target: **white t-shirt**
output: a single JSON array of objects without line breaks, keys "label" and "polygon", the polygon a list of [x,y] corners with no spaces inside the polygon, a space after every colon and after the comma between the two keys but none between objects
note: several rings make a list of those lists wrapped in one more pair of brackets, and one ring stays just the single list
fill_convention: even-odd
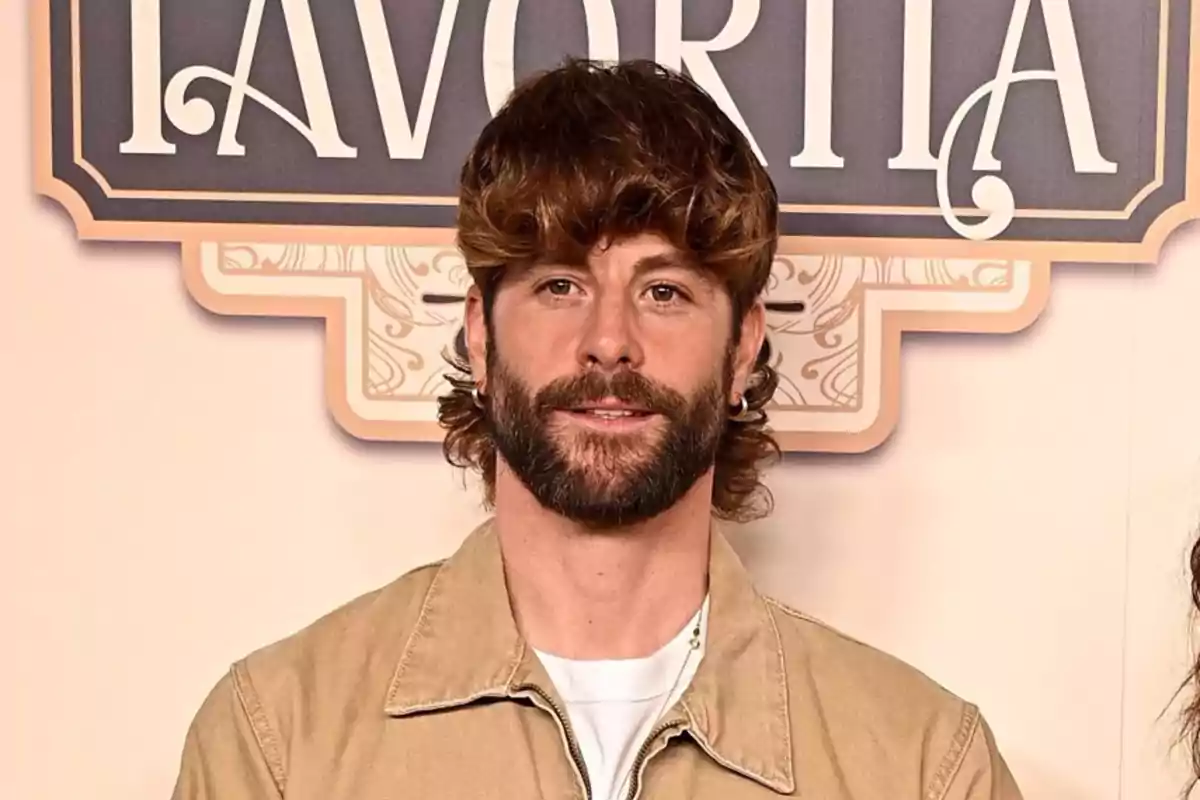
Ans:
[{"label": "white t-shirt", "polygon": [[708,598],[696,614],[663,648],[645,658],[617,660],[571,660],[536,651],[564,702],[587,768],[594,800],[623,800],[628,788],[628,772],[640,748],[662,714],[676,702],[691,681],[704,651],[705,630],[701,630],[699,650],[692,650],[691,639],[698,620],[707,619]]}]

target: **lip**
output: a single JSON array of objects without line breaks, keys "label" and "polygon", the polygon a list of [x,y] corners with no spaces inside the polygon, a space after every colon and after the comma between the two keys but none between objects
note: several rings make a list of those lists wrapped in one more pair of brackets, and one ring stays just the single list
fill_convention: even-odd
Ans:
[{"label": "lip", "polygon": [[[653,423],[658,414],[638,408],[623,406],[598,405],[594,404],[570,409],[561,409],[556,413],[569,420],[573,424],[595,430],[610,432],[631,432],[641,430]],[[592,411],[605,412],[609,413],[592,413]]]},{"label": "lip", "polygon": [[627,403],[615,398],[606,398],[602,400],[587,402],[564,410],[572,412],[583,412],[595,410],[619,412],[629,412],[637,414],[647,414],[652,413],[646,408],[635,404]]}]

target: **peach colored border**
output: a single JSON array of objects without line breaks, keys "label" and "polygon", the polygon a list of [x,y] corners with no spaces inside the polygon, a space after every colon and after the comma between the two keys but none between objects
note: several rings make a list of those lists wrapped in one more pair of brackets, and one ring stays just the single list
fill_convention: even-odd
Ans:
[{"label": "peach colored border", "polygon": [[863,453],[882,445],[894,432],[899,422],[901,406],[902,337],[905,332],[965,333],[970,334],[1009,334],[1018,332],[1032,325],[1044,311],[1050,295],[1051,264],[1045,261],[1033,261],[1031,269],[1029,296],[1020,309],[1006,314],[969,311],[959,312],[883,311],[881,398],[880,414],[870,428],[857,433],[813,433],[798,431],[777,431],[776,438],[783,450],[789,452]]},{"label": "peach colored border", "polygon": [[325,319],[325,356],[324,361],[326,402],[336,422],[351,435],[364,440],[427,442],[442,441],[442,430],[433,422],[377,422],[365,420],[351,409],[344,390],[346,382],[346,315],[345,302],[342,298],[260,297],[228,296],[214,291],[203,278],[199,240],[189,240],[183,244],[183,274],[186,287],[197,303],[207,310],[220,315],[319,318]]}]

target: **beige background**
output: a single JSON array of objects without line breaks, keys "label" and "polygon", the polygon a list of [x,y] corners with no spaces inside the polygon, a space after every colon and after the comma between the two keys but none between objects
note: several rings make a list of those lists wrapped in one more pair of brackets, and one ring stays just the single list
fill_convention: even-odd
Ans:
[{"label": "beige background", "polygon": [[[177,247],[79,245],[64,212],[31,192],[25,4],[0,4],[0,106],[10,111],[0,134],[0,245],[8,257],[0,274],[0,636],[0,798],[159,800],[169,795],[182,734],[199,701],[229,661],[408,569],[449,552],[481,514],[471,487],[443,464],[437,447],[364,445],[348,438],[329,418],[323,391],[321,330],[309,321],[222,319],[201,310],[183,290]],[[885,448],[863,457],[793,457],[772,476],[779,504],[775,517],[738,535],[738,547],[766,589],[900,656],[984,706],[1028,797],[1040,800],[1156,800],[1173,796],[1182,776],[1168,758],[1170,728],[1155,718],[1169,700],[1188,653],[1184,558],[1200,504],[1200,339],[1200,226],[1174,235],[1156,268],[1059,267],[1048,309],[1034,328],[1014,336],[919,336],[905,344],[901,426]]]}]

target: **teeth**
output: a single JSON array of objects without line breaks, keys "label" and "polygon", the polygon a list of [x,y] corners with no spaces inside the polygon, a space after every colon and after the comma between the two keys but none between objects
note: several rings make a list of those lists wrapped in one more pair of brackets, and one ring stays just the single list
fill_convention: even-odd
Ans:
[{"label": "teeth", "polygon": [[622,410],[605,410],[593,409],[588,412],[599,417],[612,419],[629,417],[634,415],[633,412]]}]

